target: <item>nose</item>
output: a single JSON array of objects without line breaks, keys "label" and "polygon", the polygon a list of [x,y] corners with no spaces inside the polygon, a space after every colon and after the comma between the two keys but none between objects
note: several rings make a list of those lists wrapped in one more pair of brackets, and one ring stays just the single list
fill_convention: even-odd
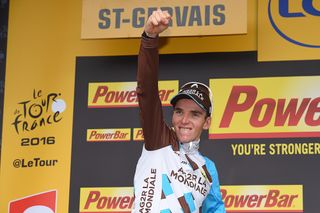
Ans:
[{"label": "nose", "polygon": [[185,113],[182,118],[181,123],[184,124],[188,124],[189,122],[189,117],[187,113]]}]

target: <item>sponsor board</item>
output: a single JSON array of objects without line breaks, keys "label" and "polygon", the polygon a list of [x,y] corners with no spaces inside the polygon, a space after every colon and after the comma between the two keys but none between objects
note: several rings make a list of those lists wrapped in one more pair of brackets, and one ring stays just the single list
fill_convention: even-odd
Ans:
[{"label": "sponsor board", "polygon": [[[233,186],[221,186],[221,190],[222,198],[225,204],[227,212],[303,212],[303,185],[235,185]],[[134,202],[133,187],[95,187],[91,188],[80,188],[80,202],[79,213],[88,213],[95,212],[99,213],[124,212],[131,212]]]},{"label": "sponsor board", "polygon": [[133,206],[134,200],[133,191],[133,187],[106,187],[102,188],[80,188],[80,200],[79,213],[90,213],[94,212],[99,213],[112,213],[110,212],[119,213],[130,213]]},{"label": "sponsor board", "polygon": [[221,187],[221,192],[223,201],[224,201],[227,212],[303,212],[303,185],[242,185],[240,186],[225,186]]},{"label": "sponsor board", "polygon": [[320,2],[311,0],[297,0],[293,1],[285,0],[265,0],[259,1],[258,24],[258,58],[260,61],[289,60],[320,59],[320,33],[319,29],[320,17]]},{"label": "sponsor board", "polygon": [[111,142],[126,141],[130,141],[131,139],[131,129],[129,128],[119,128],[117,129],[87,129],[87,142]]},{"label": "sponsor board", "polygon": [[[88,102],[88,108],[113,108],[134,107],[138,107],[138,100],[136,91],[137,83],[135,82],[103,82],[99,83],[89,83]],[[178,92],[178,84],[179,84],[177,80],[173,80],[169,81],[159,81],[158,85],[159,89],[159,96],[163,106],[169,106],[171,98]]]},{"label": "sponsor board", "polygon": [[284,138],[293,137],[319,137],[320,133],[319,129],[320,123],[320,97],[318,93],[320,87],[318,83],[320,79],[317,75],[310,77],[285,77],[263,78],[231,79],[211,79],[210,84],[213,94],[215,102],[213,116],[214,121],[209,130],[209,139],[228,138]]},{"label": "sponsor board", "polygon": [[47,213],[55,213],[56,211],[57,197],[57,192],[58,191],[55,190],[51,191],[43,192],[41,193],[32,195],[12,201],[10,201],[9,206],[9,213],[32,213],[36,212]]},{"label": "sponsor board", "polygon": [[169,24],[171,26],[162,36],[216,35],[223,34],[243,34],[247,32],[247,0],[239,0],[235,1],[227,0],[207,0],[197,1],[193,0],[183,1],[179,0],[167,1],[141,1],[137,0],[129,1],[123,1],[99,0],[97,1],[83,0],[82,21],[82,31],[81,36],[83,39],[102,38],[135,37],[140,37],[145,22],[152,12],[160,8],[169,12],[173,16]]}]

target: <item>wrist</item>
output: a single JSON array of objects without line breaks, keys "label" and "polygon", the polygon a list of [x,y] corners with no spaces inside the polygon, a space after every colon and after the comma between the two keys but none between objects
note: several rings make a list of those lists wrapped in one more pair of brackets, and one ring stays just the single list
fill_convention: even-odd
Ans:
[{"label": "wrist", "polygon": [[156,38],[158,35],[157,34],[149,33],[145,31],[144,30],[145,35],[150,38]]}]

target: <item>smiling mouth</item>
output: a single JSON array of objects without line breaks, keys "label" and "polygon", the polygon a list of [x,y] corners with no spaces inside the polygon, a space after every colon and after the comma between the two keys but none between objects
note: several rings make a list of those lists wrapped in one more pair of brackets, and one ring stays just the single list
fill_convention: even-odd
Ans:
[{"label": "smiling mouth", "polygon": [[179,129],[181,133],[185,133],[186,134],[191,132],[191,128],[184,127],[180,127]]}]

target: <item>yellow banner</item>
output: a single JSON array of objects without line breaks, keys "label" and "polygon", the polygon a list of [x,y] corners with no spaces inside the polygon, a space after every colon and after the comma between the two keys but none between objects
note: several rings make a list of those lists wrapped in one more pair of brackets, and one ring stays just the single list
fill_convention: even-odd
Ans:
[{"label": "yellow banner", "polygon": [[320,76],[312,76],[310,77],[285,77],[263,78],[233,79],[210,79],[210,86],[213,92],[215,102],[213,116],[214,121],[209,130],[209,138],[248,138],[303,137],[320,137],[320,132],[319,128],[320,124],[319,111],[320,96],[318,92],[320,88],[319,82]]},{"label": "yellow banner", "polygon": [[113,213],[111,212],[119,213],[121,212],[126,213],[130,213],[133,206],[134,199],[133,192],[133,187],[107,187],[103,188],[80,188],[80,200],[79,213],[90,213],[94,212],[99,213]]},{"label": "yellow banner", "polygon": [[116,129],[88,129],[87,132],[87,142],[109,142],[126,141],[130,141],[131,139],[131,129],[129,128],[120,128]]},{"label": "yellow banner", "polygon": [[[138,107],[138,101],[136,91],[136,86],[137,86],[136,82],[103,82],[101,83],[89,83],[88,106],[90,108],[110,108],[133,107]],[[170,101],[174,95],[178,93],[178,84],[179,84],[177,80],[170,81],[159,81],[158,85],[159,87],[159,96],[163,106],[170,106]]]},{"label": "yellow banner", "polygon": [[297,60],[320,59],[320,1],[316,1],[308,0],[309,1],[297,0],[292,1],[284,0],[260,0],[258,6],[258,61],[265,61],[290,60]]},{"label": "yellow banner", "polygon": [[204,0],[200,1],[192,0],[179,0],[163,1],[153,0],[149,1],[129,0],[116,1],[114,0],[98,0],[94,1],[88,0],[83,0],[82,17],[82,30],[81,37],[84,39],[107,38],[132,37],[140,37],[143,30],[144,24],[151,13],[159,8],[167,11],[172,15],[172,19],[170,23],[170,28],[161,35],[166,36],[181,36],[235,34],[245,34],[247,31],[247,0],[239,0],[235,1],[227,0]]},{"label": "yellow banner", "polygon": [[222,198],[224,201],[227,212],[290,212],[303,212],[303,185],[243,185],[241,186],[225,186],[221,187]]},{"label": "yellow banner", "polygon": [[[65,97],[65,90],[62,94],[61,88],[53,88],[49,89],[46,81],[39,81],[38,83],[43,89],[32,89],[27,87],[18,93],[13,92],[7,94],[11,101],[10,108],[6,102],[6,111],[4,121],[4,138],[1,167],[1,193],[6,196],[1,197],[2,208],[9,209],[10,213],[31,211],[36,211],[38,205],[53,212],[57,212],[58,201],[62,207],[69,199],[69,185],[70,147],[66,142],[67,137],[66,130],[71,130],[70,126],[66,123],[67,118],[71,118],[72,113],[70,105],[71,101]],[[32,82],[33,75],[29,79],[25,77],[25,81]],[[55,178],[58,173],[60,178]]]}]

